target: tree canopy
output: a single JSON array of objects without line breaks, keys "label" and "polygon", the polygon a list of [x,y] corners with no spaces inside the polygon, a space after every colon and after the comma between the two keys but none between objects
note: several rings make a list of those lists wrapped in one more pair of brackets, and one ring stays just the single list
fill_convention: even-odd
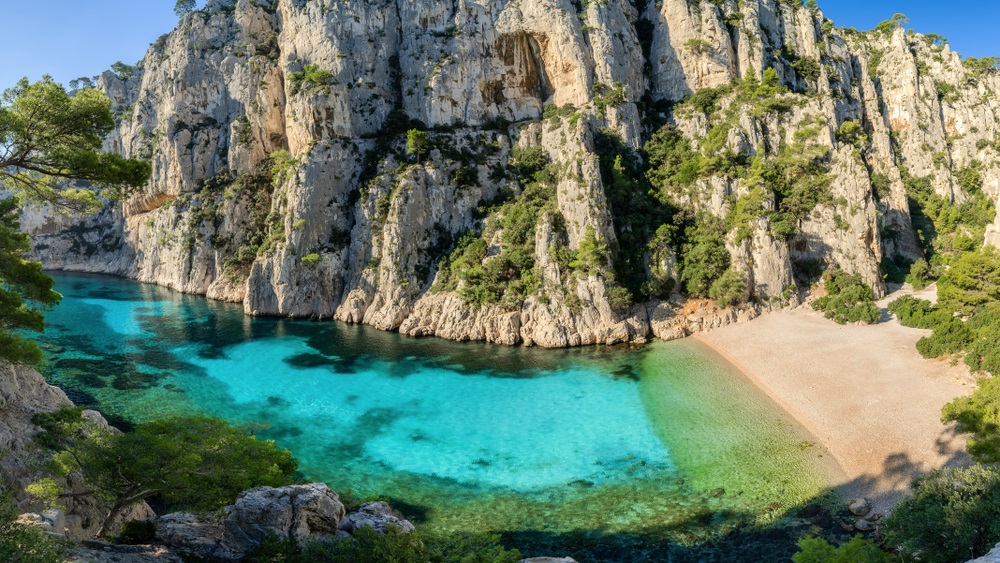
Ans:
[{"label": "tree canopy", "polygon": [[[93,89],[82,89],[71,96],[62,86],[47,76],[33,84],[24,78],[14,87],[5,91],[0,98],[0,185],[24,197],[53,204],[74,210],[95,210],[101,206],[95,189],[106,189],[114,196],[142,186],[147,182],[151,171],[150,165],[143,161],[127,159],[119,155],[101,152],[103,141],[114,127],[109,98],[101,92]],[[80,187],[68,186],[70,180],[80,181]]]},{"label": "tree canopy", "polygon": [[[21,330],[43,331],[43,308],[57,303],[62,296],[52,290],[53,280],[43,273],[40,264],[26,260],[24,256],[30,249],[28,237],[19,232],[19,200],[47,202],[70,210],[94,210],[101,206],[96,189],[106,189],[109,196],[119,196],[146,183],[150,175],[149,163],[101,152],[103,140],[114,126],[109,98],[95,89],[81,89],[71,96],[48,76],[33,84],[24,79],[0,96],[0,189],[12,192],[19,197],[0,200],[0,359],[26,363],[37,363],[42,357],[35,343],[14,332]],[[79,186],[72,186],[70,180],[80,180]]]},{"label": "tree canopy", "polygon": [[174,10],[175,14],[179,17],[183,17],[196,9],[196,0],[177,0],[175,4]]},{"label": "tree canopy", "polygon": [[139,424],[133,431],[125,433],[107,433],[95,431],[79,415],[81,409],[65,408],[55,413],[36,417],[35,421],[45,429],[41,442],[61,450],[53,458],[62,473],[80,472],[93,490],[93,494],[107,503],[109,510],[105,525],[115,520],[128,506],[155,497],[173,509],[210,511],[232,503],[240,491],[259,486],[282,486],[291,483],[298,464],[288,451],[269,441],[259,440],[243,428],[235,427],[222,420],[207,418],[172,418]]},{"label": "tree canopy", "polygon": [[43,273],[41,264],[25,260],[22,256],[30,249],[27,235],[19,232],[19,207],[13,198],[0,201],[0,358],[19,363],[37,364],[41,359],[41,352],[35,343],[14,332],[20,330],[42,331],[44,327],[43,313],[39,308],[27,306],[26,302],[33,302],[42,308],[59,302],[61,295],[54,291],[52,278]]}]

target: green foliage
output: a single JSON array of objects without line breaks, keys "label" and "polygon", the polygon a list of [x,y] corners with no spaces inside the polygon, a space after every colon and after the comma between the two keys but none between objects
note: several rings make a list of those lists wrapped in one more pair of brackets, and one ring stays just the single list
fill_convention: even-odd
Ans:
[{"label": "green foliage", "polygon": [[0,561],[7,563],[64,563],[69,555],[72,545],[44,532],[39,527],[18,524],[14,522],[18,514],[17,508],[12,495],[8,492],[4,492],[0,497]]},{"label": "green foliage", "polygon": [[961,351],[972,339],[972,334],[968,327],[959,319],[950,317],[935,326],[931,336],[921,338],[916,345],[918,351],[924,358],[936,358]]},{"label": "green foliage", "polygon": [[938,284],[939,305],[948,310],[957,312],[964,316],[972,314],[982,307],[1000,301],[1000,252],[995,247],[989,246],[979,251],[966,253],[960,256],[942,276]]},{"label": "green foliage", "polygon": [[664,193],[676,193],[681,188],[691,186],[701,175],[702,157],[692,149],[690,143],[678,129],[671,125],[666,125],[657,131],[645,146],[645,151],[649,158],[650,166],[649,178],[653,185],[661,188]]},{"label": "green foliage", "polygon": [[[54,459],[62,474],[80,472],[97,497],[105,501],[110,508],[105,524],[115,519],[125,508],[143,500],[155,497],[175,510],[214,510],[232,502],[240,491],[259,486],[281,486],[289,484],[298,463],[288,451],[280,448],[270,441],[260,441],[243,429],[234,427],[222,420],[205,418],[172,418],[139,424],[133,431],[125,433],[103,433],[93,428],[80,432],[77,421],[57,422],[67,417],[69,411],[64,411],[43,425],[44,430],[61,436]],[[71,427],[58,432],[51,429],[65,424]]]},{"label": "green foliage", "polygon": [[995,375],[1000,375],[1000,304],[992,304],[979,311],[968,320],[966,324],[973,336],[972,342],[967,345],[965,352],[965,363],[974,371],[983,371]]},{"label": "green foliage", "polygon": [[921,258],[911,264],[906,280],[918,291],[922,290],[928,286],[934,277],[934,273],[928,262],[925,259]]},{"label": "green foliage", "polygon": [[626,288],[633,298],[638,296],[666,298],[673,289],[674,280],[670,271],[665,270],[663,266],[672,262],[679,237],[674,222],[677,211],[675,207],[657,197],[648,180],[645,164],[650,157],[643,158],[624,143],[616,133],[601,129],[595,135],[595,145],[600,158],[600,168],[606,196],[614,218],[618,247],[612,255],[616,281]]},{"label": "green foliage", "polygon": [[75,210],[94,210],[102,207],[94,190],[69,187],[67,180],[80,180],[88,182],[98,189],[103,188],[109,197],[119,197],[128,191],[141,187],[148,181],[151,169],[148,163],[101,152],[104,139],[115,126],[106,94],[92,89],[81,90],[70,96],[61,85],[47,76],[32,85],[24,78],[14,87],[5,91],[0,100],[0,182],[5,188],[27,199],[47,202]]},{"label": "green foliage", "polygon": [[317,561],[332,563],[516,563],[522,559],[517,550],[508,550],[499,545],[499,536],[492,534],[477,534],[425,535],[419,532],[379,534],[369,527],[364,527],[354,533],[352,537],[320,542],[310,542],[300,548],[292,538],[282,540],[272,535],[243,560],[248,563],[271,563],[277,561],[288,563],[311,563]]},{"label": "green foliage", "polygon": [[316,253],[312,253],[302,257],[301,260],[303,264],[312,265],[318,263],[320,260],[320,256]]},{"label": "green foliage", "polygon": [[539,146],[523,147],[517,146],[512,149],[509,164],[516,169],[519,178],[533,180],[537,174],[545,170],[549,163],[549,157],[545,150]]},{"label": "green foliage", "polygon": [[925,253],[932,258],[938,253],[949,255],[969,249],[968,240],[982,240],[986,227],[995,219],[995,207],[991,199],[981,191],[981,179],[980,164],[974,162],[958,173],[959,181],[970,195],[959,207],[934,192],[931,177],[914,177],[904,172],[903,177],[914,227]]},{"label": "green foliage", "polygon": [[729,268],[716,280],[712,284],[709,290],[709,297],[717,302],[720,307],[728,307],[742,303],[747,292],[747,283],[744,275],[736,270]]},{"label": "green foliage", "polygon": [[309,94],[316,93],[329,93],[329,86],[335,83],[331,72],[321,68],[315,64],[305,64],[302,71],[297,71],[289,72],[288,76],[291,92],[293,95],[301,93]]},{"label": "green foliage", "polygon": [[821,65],[816,59],[808,57],[801,57],[794,61],[791,65],[803,79],[812,82],[818,80],[821,74]]},{"label": "green foliage", "polygon": [[600,239],[598,239],[593,228],[588,225],[585,232],[584,238],[580,241],[577,253],[575,259],[570,262],[570,267],[576,270],[586,272],[596,271],[606,267],[608,259],[608,246]]},{"label": "green foliage", "polygon": [[23,330],[42,332],[44,328],[43,310],[59,302],[62,296],[52,289],[54,282],[51,277],[43,273],[41,264],[25,260],[24,256],[30,249],[28,237],[19,231],[19,208],[14,199],[0,200],[0,358],[18,363],[37,364],[42,360],[41,352],[35,343],[17,332]]},{"label": "green foliage", "polygon": [[814,301],[812,305],[814,309],[824,312],[826,318],[832,319],[839,324],[861,322],[867,324],[874,324],[881,318],[881,314],[875,302],[873,290],[864,283],[859,274],[847,274],[841,270],[835,270],[827,276],[825,284],[827,295]]},{"label": "green foliage", "polygon": [[174,11],[177,16],[181,18],[190,13],[196,9],[196,0],[177,0],[175,4]]},{"label": "green foliage", "polygon": [[996,72],[1000,66],[1000,57],[986,57],[980,58],[972,57],[968,57],[962,60],[963,66],[975,77],[977,77]]},{"label": "green foliage", "polygon": [[907,499],[894,510],[883,526],[886,544],[898,546],[906,559],[930,563],[947,563],[965,561],[985,555],[1000,539],[1000,469],[976,465],[968,468],[941,470],[916,479],[913,484],[913,496]]},{"label": "green foliage", "polygon": [[801,550],[792,557],[793,563],[887,563],[894,560],[891,555],[882,551],[872,542],[864,539],[861,535],[857,535],[840,547],[835,547],[822,538],[805,538],[800,540],[798,544]]},{"label": "green foliage", "polygon": [[410,129],[407,133],[407,141],[406,150],[407,154],[415,157],[419,163],[423,157],[429,150],[429,143],[428,138],[425,132],[418,129]]},{"label": "green foliage", "polygon": [[[520,195],[507,201],[498,202],[494,210],[497,216],[487,224],[486,232],[481,234],[467,233],[461,237],[448,258],[439,263],[438,290],[457,290],[463,300],[477,307],[497,303],[509,309],[519,308],[525,298],[536,290],[539,282],[535,270],[534,240],[536,227],[544,215],[555,211],[555,170],[549,163],[545,151],[536,147],[527,149],[514,149],[510,165],[515,168],[523,188]],[[501,253],[487,260],[487,240],[498,230],[500,230]]]},{"label": "green foliage", "polygon": [[721,221],[705,213],[686,229],[686,242],[683,246],[681,262],[681,279],[688,293],[697,297],[709,297],[712,285],[729,269],[731,258],[725,246],[725,230]]},{"label": "green foliage", "polygon": [[867,143],[868,137],[863,128],[858,122],[851,120],[845,120],[841,125],[836,135],[838,142],[857,146],[861,146]]},{"label": "green foliage", "polygon": [[889,20],[883,21],[876,26],[875,31],[887,35],[904,26],[909,23],[909,19],[903,14],[897,13]]},{"label": "green foliage", "polygon": [[903,296],[889,303],[888,310],[895,315],[903,326],[914,328],[932,329],[952,318],[951,314],[939,307],[935,306],[928,301],[911,296]]},{"label": "green foliage", "polygon": [[976,391],[970,396],[957,398],[942,409],[942,420],[946,422],[958,422],[960,432],[971,434],[967,442],[967,449],[976,461],[982,463],[1000,463],[1000,378],[993,377],[979,379]]},{"label": "green foliage", "polygon": [[61,491],[61,487],[52,478],[43,478],[25,487],[25,491],[30,495],[33,500],[40,502],[47,508],[56,508]]},{"label": "green foliage", "polygon": [[297,173],[300,165],[299,161],[291,156],[289,151],[283,149],[274,152],[269,155],[268,160],[270,164],[269,172],[274,185],[281,186]]}]

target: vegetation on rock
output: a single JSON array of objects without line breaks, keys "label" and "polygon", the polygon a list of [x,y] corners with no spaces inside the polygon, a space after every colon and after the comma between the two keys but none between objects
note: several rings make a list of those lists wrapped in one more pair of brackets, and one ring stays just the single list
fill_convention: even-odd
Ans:
[{"label": "vegetation on rock", "polygon": [[288,451],[277,447],[273,442],[257,440],[248,430],[234,427],[222,420],[205,418],[171,418],[138,424],[134,430],[123,433],[102,431],[80,416],[82,409],[65,407],[52,413],[39,415],[33,420],[45,431],[38,441],[55,450],[52,470],[57,477],[79,472],[83,476],[93,495],[106,503],[109,511],[103,526],[110,524],[129,506],[153,497],[176,510],[214,510],[232,503],[239,492],[258,486],[281,486],[290,484],[298,463]]}]

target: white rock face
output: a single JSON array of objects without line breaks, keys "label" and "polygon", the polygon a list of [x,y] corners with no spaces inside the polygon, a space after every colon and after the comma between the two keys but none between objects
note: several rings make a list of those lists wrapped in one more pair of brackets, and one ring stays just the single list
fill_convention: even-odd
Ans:
[{"label": "white rock face", "polygon": [[[749,237],[729,233],[728,248],[755,304],[722,317],[742,318],[796,300],[794,264],[809,262],[858,274],[880,295],[882,260],[921,258],[903,180],[927,177],[937,194],[960,204],[975,189],[1000,197],[1000,170],[995,147],[1000,128],[1000,78],[993,72],[971,73],[949,48],[901,31],[863,34],[834,29],[819,11],[774,0],[634,2],[623,0],[577,3],[567,0],[479,0],[475,2],[360,0],[325,3],[278,0],[274,11],[249,0],[213,0],[155,43],[132,76],[101,75],[100,86],[111,96],[119,123],[106,148],[152,161],[153,177],[143,191],[91,218],[58,216],[45,209],[26,212],[24,224],[35,242],[35,256],[51,268],[112,273],[241,304],[248,314],[337,319],[415,335],[545,346],[640,342],[659,331],[649,312],[668,306],[657,302],[628,306],[615,299],[611,268],[584,276],[560,271],[550,252],[561,243],[574,252],[591,229],[613,252],[631,225],[612,213],[600,161],[613,134],[627,147],[640,148],[654,131],[649,122],[670,122],[699,150],[707,144],[714,116],[670,103],[738,79],[759,79],[769,67],[789,90],[787,113],[759,112],[733,94],[718,99],[724,108],[740,105],[723,141],[734,156],[771,159],[810,130],[810,141],[828,150],[829,196],[798,221],[797,234],[786,241],[765,218],[751,222]],[[473,306],[451,291],[433,291],[441,263],[458,237],[502,219],[485,204],[521,190],[508,163],[514,148],[540,147],[558,172],[554,205],[535,227],[538,289],[520,304]],[[726,220],[736,201],[756,188],[738,174],[719,172],[701,176],[679,202]],[[634,257],[652,274],[678,282],[678,250],[670,247]],[[406,155],[406,130],[427,127],[433,147],[419,159]],[[957,173],[978,163],[983,185],[961,187]],[[863,143],[837,138],[848,120],[862,126]],[[671,335],[715,324],[670,325]],[[496,235],[486,261],[498,254],[503,236]],[[1000,216],[986,240],[1000,241]],[[282,163],[275,182],[268,170]]]}]

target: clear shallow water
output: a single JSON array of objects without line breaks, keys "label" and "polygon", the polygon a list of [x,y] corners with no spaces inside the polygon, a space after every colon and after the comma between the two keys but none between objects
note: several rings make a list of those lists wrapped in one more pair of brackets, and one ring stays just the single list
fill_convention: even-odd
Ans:
[{"label": "clear shallow water", "polygon": [[46,375],[79,403],[96,407],[117,420],[135,422],[178,414],[208,414],[239,423],[268,422],[262,435],[292,450],[305,476],[360,495],[388,495],[414,520],[440,530],[493,530],[556,534],[585,531],[603,534],[642,533],[674,542],[707,540],[748,520],[765,520],[820,492],[833,477],[821,451],[809,445],[807,436],[724,360],[697,342],[658,343],[637,350],[620,347],[570,350],[544,350],[452,343],[435,339],[410,339],[358,326],[244,317],[241,307],[217,303],[152,286],[107,277],[55,274],[64,301],[47,315],[48,328],[42,340],[47,353]]}]

